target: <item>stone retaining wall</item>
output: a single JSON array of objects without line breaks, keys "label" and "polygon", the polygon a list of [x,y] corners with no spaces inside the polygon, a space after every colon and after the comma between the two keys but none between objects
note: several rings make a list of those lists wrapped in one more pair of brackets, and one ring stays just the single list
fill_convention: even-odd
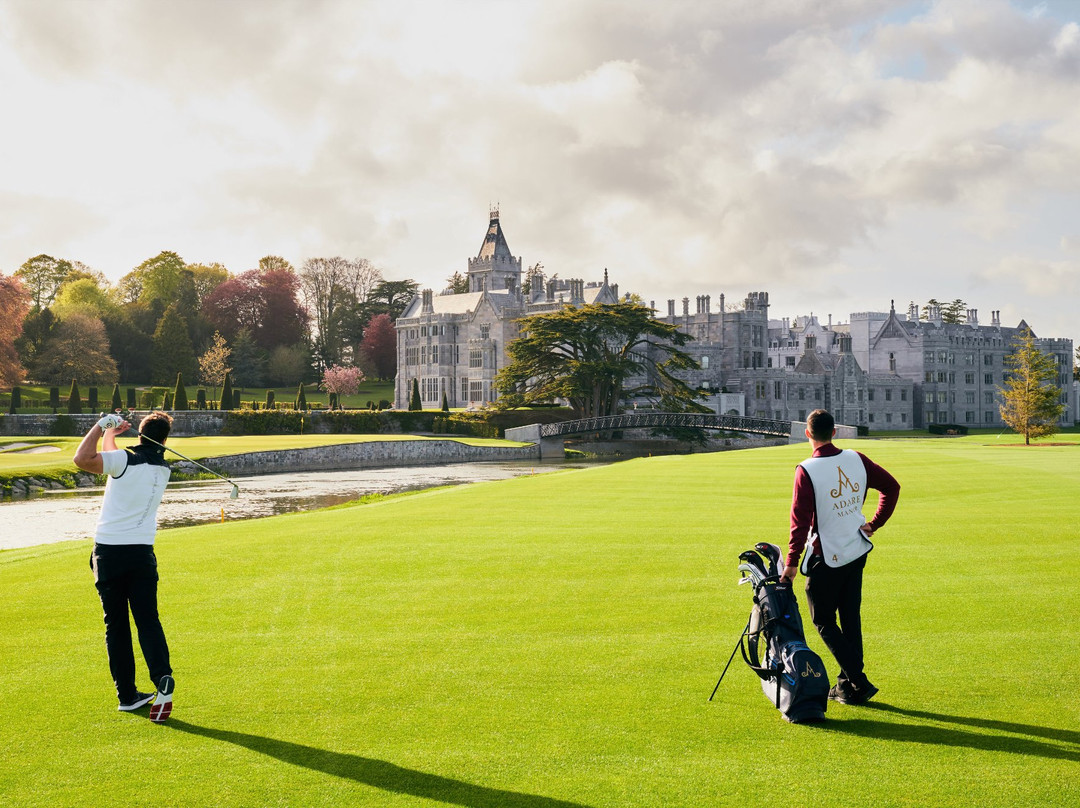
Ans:
[{"label": "stone retaining wall", "polygon": [[[209,468],[228,476],[237,477],[266,474],[440,464],[461,462],[531,460],[537,456],[532,446],[518,447],[473,446],[450,440],[397,440],[339,444],[312,448],[257,452],[208,458],[200,461]],[[174,464],[177,469],[186,473],[198,473],[197,467],[184,461],[179,461]]]}]

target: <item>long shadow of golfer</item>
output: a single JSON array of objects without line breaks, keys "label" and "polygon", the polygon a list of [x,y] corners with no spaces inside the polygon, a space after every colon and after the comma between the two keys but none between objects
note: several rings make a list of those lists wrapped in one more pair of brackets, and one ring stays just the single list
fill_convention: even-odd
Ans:
[{"label": "long shadow of golfer", "polygon": [[1040,726],[927,712],[902,708],[880,702],[874,702],[865,706],[876,711],[893,713],[923,720],[992,730],[997,734],[987,734],[925,724],[899,724],[862,718],[830,721],[822,725],[826,730],[873,738],[913,743],[965,747],[988,751],[1001,752],[1080,762],[1080,732]]},{"label": "long shadow of golfer", "polygon": [[409,795],[472,808],[590,808],[585,805],[547,797],[487,787],[403,767],[388,762],[352,754],[340,753],[275,739],[232,731],[198,726],[176,719],[171,719],[164,725],[172,729],[229,743],[278,759],[284,762],[354,781],[390,792]]}]

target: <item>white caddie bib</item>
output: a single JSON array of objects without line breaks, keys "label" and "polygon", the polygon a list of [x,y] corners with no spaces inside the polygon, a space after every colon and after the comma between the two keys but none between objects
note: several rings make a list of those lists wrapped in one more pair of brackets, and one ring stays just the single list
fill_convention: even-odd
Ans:
[{"label": "white caddie bib", "polygon": [[813,484],[816,509],[815,532],[810,535],[802,564],[802,572],[806,574],[810,557],[815,546],[819,546],[825,563],[831,567],[840,567],[865,555],[874,547],[859,528],[867,522],[862,512],[866,487],[866,472],[861,458],[856,451],[847,449],[832,457],[817,457],[806,460],[799,464],[808,474]]}]

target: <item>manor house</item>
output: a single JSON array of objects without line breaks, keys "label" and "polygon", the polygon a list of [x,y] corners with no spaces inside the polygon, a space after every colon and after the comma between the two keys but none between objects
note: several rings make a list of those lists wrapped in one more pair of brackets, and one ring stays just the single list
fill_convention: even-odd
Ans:
[{"label": "manor house", "polygon": [[[697,295],[694,313],[686,296],[678,312],[675,299],[667,301],[667,315],[657,318],[694,337],[683,349],[697,360],[701,369],[679,372],[685,382],[704,393],[717,412],[801,422],[815,408],[828,408],[840,423],[882,430],[925,428],[934,423],[1003,428],[998,407],[1007,369],[1005,361],[1017,336],[1029,327],[1023,320],[1015,327],[1003,327],[995,310],[988,325],[979,322],[977,309],[968,310],[964,323],[946,322],[940,307],[931,308],[922,319],[914,303],[902,314],[895,311],[853,313],[848,323],[822,322],[815,314],[780,320],[769,319],[769,293],[755,290],[733,305],[720,293],[715,309],[710,294]],[[610,283],[605,269],[602,281],[546,279],[538,265],[522,273],[522,259],[511,254],[496,210],[492,210],[486,235],[476,257],[468,259],[468,292],[422,290],[397,321],[398,372],[395,383],[395,408],[407,408],[413,379],[417,379],[423,408],[439,408],[444,394],[450,407],[479,407],[496,400],[495,375],[508,361],[505,347],[519,335],[518,318],[564,306],[619,302],[619,287]],[[1064,413],[1061,424],[1072,424],[1080,410],[1072,374],[1073,341],[1059,338],[1036,338],[1039,349],[1056,357]]]},{"label": "manor house", "polygon": [[[853,313],[849,323],[823,323],[815,315],[779,320],[768,319],[768,294],[758,292],[748,296],[740,310],[725,313],[722,295],[719,312],[710,312],[708,296],[699,296],[697,311],[692,316],[685,297],[682,316],[675,315],[675,301],[669,300],[666,320],[696,338],[686,349],[700,361],[701,370],[683,374],[688,383],[707,390],[720,388],[726,394],[722,411],[785,420],[804,420],[808,412],[821,406],[832,411],[838,422],[881,430],[925,428],[934,423],[1003,428],[998,407],[1007,369],[1005,360],[1019,334],[1030,329],[1023,319],[1016,327],[1004,327],[996,310],[989,324],[980,324],[976,309],[967,310],[964,323],[946,323],[940,307],[931,307],[923,319],[913,303],[904,315],[895,311]],[[1062,403],[1066,405],[1061,425],[1073,424],[1078,410],[1076,385],[1072,382],[1073,341],[1059,338],[1037,338],[1038,349],[1055,357]],[[732,319],[739,323],[731,329],[717,326]]]},{"label": "manor house", "polygon": [[444,393],[449,407],[480,407],[497,399],[494,381],[497,372],[507,364],[506,345],[519,335],[518,318],[568,305],[618,302],[618,286],[609,284],[606,269],[602,281],[588,283],[580,279],[545,279],[539,265],[530,268],[523,280],[522,259],[512,255],[501,227],[498,209],[490,211],[489,226],[477,256],[468,260],[468,292],[455,294],[450,289],[436,295],[431,289],[422,290],[396,322],[397,336],[398,370],[395,382],[395,408],[407,409],[413,378],[418,381],[422,404],[427,409],[440,407]]}]

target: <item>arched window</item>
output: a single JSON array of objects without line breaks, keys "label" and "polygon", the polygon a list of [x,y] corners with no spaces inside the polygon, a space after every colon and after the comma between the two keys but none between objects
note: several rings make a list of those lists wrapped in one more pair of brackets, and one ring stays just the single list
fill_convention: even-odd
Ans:
[{"label": "arched window", "polygon": [[706,371],[709,367],[709,356],[705,355],[701,357],[700,362],[701,368]]}]

